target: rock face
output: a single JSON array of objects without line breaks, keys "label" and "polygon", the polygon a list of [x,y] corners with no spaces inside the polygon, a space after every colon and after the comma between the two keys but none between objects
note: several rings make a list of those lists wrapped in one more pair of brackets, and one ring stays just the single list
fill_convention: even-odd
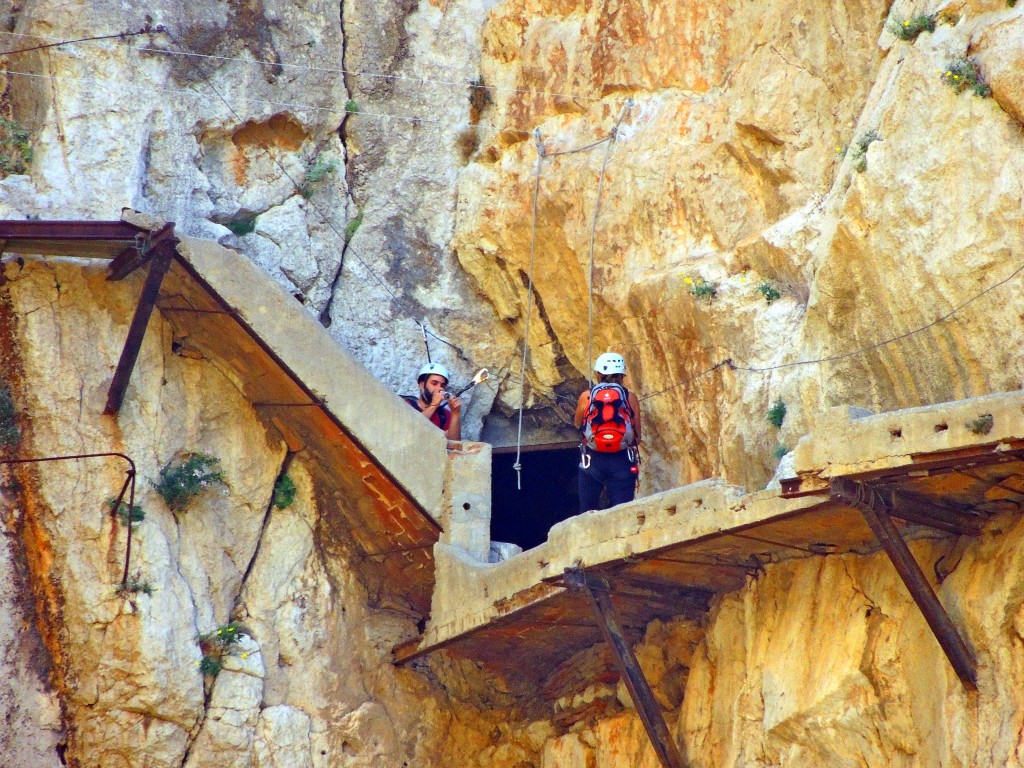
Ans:
[{"label": "rock face", "polygon": [[[6,532],[1,562],[8,585],[0,627],[5,639],[0,703],[11,728],[0,741],[0,764],[37,766],[384,765],[445,763],[470,765],[498,716],[449,701],[421,675],[390,666],[390,650],[417,631],[409,614],[379,604],[323,536],[308,474],[298,458],[286,470],[297,487],[295,503],[282,510],[270,503],[286,449],[269,436],[228,375],[206,359],[173,353],[169,326],[153,321],[132,378],[131,395],[116,420],[101,415],[112,361],[117,360],[141,282],[107,283],[101,264],[10,263],[2,287],[3,384],[16,401],[20,455],[43,457],[116,451],[135,458],[139,477],[136,499],[146,518],[134,526],[128,592],[118,592],[125,560],[127,530],[110,507],[124,481],[127,464],[116,455],[6,468],[0,501]],[[224,482],[210,482],[188,506],[172,511],[157,490],[161,469],[196,451],[217,458]],[[217,643],[218,633],[239,632],[238,643]]]},{"label": "rock face", "polygon": [[[432,355],[464,379],[479,365],[496,372],[500,385],[473,391],[465,436],[499,428],[523,398],[537,434],[559,434],[598,351],[623,349],[644,405],[647,491],[712,476],[760,488],[785,450],[832,405],[851,403],[879,411],[1019,387],[1024,378],[1014,304],[1022,242],[1022,9],[991,0],[946,3],[933,31],[906,42],[890,32],[923,9],[880,2],[725,4],[484,0],[383,3],[165,2],[140,8],[33,0],[2,10],[5,51],[104,36],[6,56],[2,110],[28,137],[6,125],[0,153],[0,217],[114,218],[125,205],[176,221],[181,231],[234,245],[278,280],[373,372],[397,390],[410,391],[427,336]],[[105,505],[124,479],[117,461],[11,469],[3,477],[0,573],[11,587],[0,601],[0,706],[10,727],[0,737],[0,763],[15,765],[472,765],[499,768],[655,765],[641,726],[630,710],[556,737],[551,724],[510,720],[475,669],[394,670],[386,651],[416,631],[410,618],[373,604],[348,565],[324,554],[312,532],[318,514],[301,461],[293,467],[300,500],[286,511],[267,508],[284,456],[227,378],[203,362],[172,354],[168,329],[154,320],[132,385],[138,389],[117,425],[98,417],[137,288],[111,292],[98,269],[5,261],[0,297],[0,377],[15,395],[25,445],[36,455],[80,454],[113,444],[138,460],[140,477],[155,480],[164,464],[192,449],[218,455],[228,480],[184,514],[172,514],[142,481],[133,574],[153,590],[116,597],[126,533]],[[797,560],[775,566],[718,605],[698,643],[691,627],[651,628],[640,656],[659,671],[658,693],[691,765],[1019,765],[1021,760],[1019,523],[1008,519],[966,551],[939,591],[983,659],[978,698],[965,696],[885,562],[876,556]],[[199,674],[200,638],[237,618],[248,631],[214,680]],[[967,57],[992,87],[991,99],[957,90]],[[779,430],[765,416],[777,401],[787,406]]]},{"label": "rock face", "polygon": [[[879,348],[874,345],[930,324],[1014,272],[1021,184],[1017,158],[1016,86],[1008,83],[1018,51],[1019,12],[1002,6],[965,3],[948,8],[935,30],[906,43],[884,30],[887,3],[850,3],[831,6],[826,14],[808,5],[748,4],[741,10],[668,3],[647,14],[638,4],[582,8],[570,3],[506,3],[492,11],[484,32],[483,79],[498,86],[492,111],[507,124],[539,129],[547,157],[540,169],[529,378],[534,399],[548,396],[587,368],[587,308],[592,233],[594,313],[592,355],[608,346],[625,349],[639,390],[656,394],[643,402],[650,433],[649,485],[657,489],[715,474],[755,487],[770,473],[772,446],[789,446],[827,406],[849,402],[882,411],[1020,386],[1020,357],[979,329],[1014,322],[1001,310],[1008,287],[974,301],[948,320]],[[536,147],[528,134],[489,131],[476,161],[460,178],[460,218],[454,248],[506,325],[501,341],[512,357],[525,329],[525,300],[519,278],[529,272]],[[993,100],[955,92],[942,73],[967,54],[993,82]],[[787,403],[789,416],[777,435],[764,416],[778,398]],[[552,155],[606,138],[621,117],[617,141],[575,154]],[[913,13],[897,3],[887,17],[896,25]],[[604,174],[600,213],[594,226],[602,167]]]}]

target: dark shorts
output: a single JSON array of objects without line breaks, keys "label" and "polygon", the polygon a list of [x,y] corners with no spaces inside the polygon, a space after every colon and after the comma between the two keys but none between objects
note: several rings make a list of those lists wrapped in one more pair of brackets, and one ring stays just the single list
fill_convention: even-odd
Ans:
[{"label": "dark shorts", "polygon": [[589,458],[589,467],[585,467],[582,455],[578,474],[579,508],[580,513],[598,509],[602,490],[606,489],[609,507],[634,500],[638,468],[626,450],[613,453],[603,453],[586,448],[586,454]]}]

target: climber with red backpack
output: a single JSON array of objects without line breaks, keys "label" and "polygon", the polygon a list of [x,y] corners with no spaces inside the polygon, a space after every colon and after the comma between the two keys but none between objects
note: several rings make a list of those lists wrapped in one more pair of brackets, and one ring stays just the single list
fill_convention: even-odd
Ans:
[{"label": "climber with red backpack", "polygon": [[574,419],[575,426],[581,430],[583,441],[580,446],[581,460],[578,473],[579,507],[581,513],[597,509],[602,490],[606,489],[610,507],[634,499],[639,469],[638,447],[641,439],[641,430],[639,401],[623,384],[626,372],[624,357],[616,353],[606,352],[597,358],[594,369],[597,374],[597,382],[579,396]]}]

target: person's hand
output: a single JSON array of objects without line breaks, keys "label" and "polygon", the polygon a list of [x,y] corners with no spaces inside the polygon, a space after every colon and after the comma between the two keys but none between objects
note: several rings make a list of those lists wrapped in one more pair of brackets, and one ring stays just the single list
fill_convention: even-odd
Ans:
[{"label": "person's hand", "polygon": [[432,393],[431,399],[429,405],[435,408],[439,408],[444,401],[444,391],[440,389]]},{"label": "person's hand", "polygon": [[462,405],[462,400],[458,397],[453,395],[448,401],[449,409],[454,413],[459,413]]}]

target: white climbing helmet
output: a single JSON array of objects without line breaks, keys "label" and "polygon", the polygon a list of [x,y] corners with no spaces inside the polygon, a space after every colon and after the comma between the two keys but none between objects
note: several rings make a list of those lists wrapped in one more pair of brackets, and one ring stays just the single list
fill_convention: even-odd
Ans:
[{"label": "white climbing helmet", "polygon": [[595,372],[608,375],[615,374],[625,374],[626,370],[625,361],[621,355],[611,352],[607,352],[600,355],[597,359],[594,366]]},{"label": "white climbing helmet", "polygon": [[426,376],[433,375],[440,375],[447,381],[451,378],[447,369],[442,364],[430,362],[426,364],[420,369],[417,380],[419,380]]}]

